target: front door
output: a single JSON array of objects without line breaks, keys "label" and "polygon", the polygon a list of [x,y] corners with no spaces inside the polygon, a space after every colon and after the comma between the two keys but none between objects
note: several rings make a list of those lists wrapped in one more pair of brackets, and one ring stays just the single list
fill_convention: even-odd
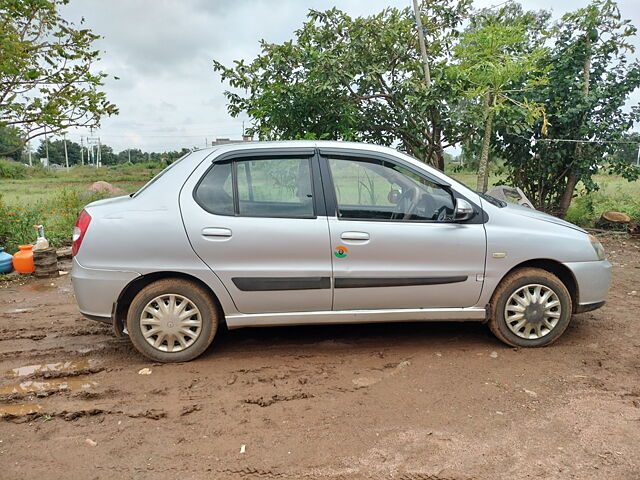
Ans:
[{"label": "front door", "polygon": [[331,263],[327,217],[317,207],[325,204],[315,197],[314,176],[319,184],[319,171],[314,150],[309,150],[308,154],[256,156],[246,156],[213,163],[195,187],[181,193],[181,207],[188,236],[195,251],[221,280],[230,293],[239,313],[296,312],[331,309]]},{"label": "front door", "polygon": [[334,310],[470,307],[478,301],[481,292],[485,257],[485,232],[482,223],[453,223],[455,200],[449,188],[435,183],[415,172],[389,161],[363,157],[340,157],[327,154],[325,159],[330,175],[328,196],[334,196],[337,215],[328,219],[333,252]]}]

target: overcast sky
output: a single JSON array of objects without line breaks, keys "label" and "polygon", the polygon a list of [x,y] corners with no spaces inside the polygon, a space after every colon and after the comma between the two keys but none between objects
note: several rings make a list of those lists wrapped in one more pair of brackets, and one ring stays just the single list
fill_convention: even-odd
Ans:
[{"label": "overcast sky", "polygon": [[[229,65],[235,59],[253,59],[259,52],[259,41],[282,42],[292,38],[294,30],[301,26],[309,9],[326,9],[336,6],[353,16],[373,14],[388,6],[403,7],[411,5],[411,0],[126,0],[72,0],[63,12],[68,19],[78,22],[83,16],[88,27],[103,37],[96,45],[104,52],[97,68],[121,79],[108,81],[105,87],[109,99],[119,107],[120,115],[104,119],[99,133],[102,143],[112,146],[117,151],[132,148],[154,151],[174,150],[184,147],[203,146],[217,137],[241,138],[243,118],[231,118],[227,112],[224,91],[226,87],[212,67],[213,58]],[[587,0],[520,0],[526,10],[545,9],[552,10],[555,18],[585,5]],[[640,0],[622,0],[619,4],[623,17],[631,19],[634,25],[640,26]],[[502,0],[475,0],[474,7],[481,8],[497,4]],[[89,132],[77,130],[70,133],[69,138],[78,141]],[[640,92],[636,91],[631,101],[640,104]],[[634,43],[640,49],[640,41],[637,37]]]}]

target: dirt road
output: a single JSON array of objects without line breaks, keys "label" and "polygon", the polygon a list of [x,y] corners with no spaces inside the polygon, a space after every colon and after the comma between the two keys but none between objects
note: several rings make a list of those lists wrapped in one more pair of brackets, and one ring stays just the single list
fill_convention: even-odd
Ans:
[{"label": "dirt road", "polygon": [[82,318],[74,302],[68,275],[51,281],[34,280],[0,289],[0,413],[0,479],[87,478],[371,479],[440,480],[543,478],[582,479],[640,479],[640,240],[611,237],[603,239],[615,268],[609,303],[601,310],[576,316],[564,336],[550,348],[521,350],[506,347],[492,337],[485,326],[476,324],[407,324],[233,330],[218,338],[203,357],[188,364],[166,365],[150,363],[134,351],[127,339],[115,339],[108,327]]}]

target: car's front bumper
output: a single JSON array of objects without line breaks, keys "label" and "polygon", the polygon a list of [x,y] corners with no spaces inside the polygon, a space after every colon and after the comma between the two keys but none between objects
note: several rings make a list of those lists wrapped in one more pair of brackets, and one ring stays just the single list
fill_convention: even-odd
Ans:
[{"label": "car's front bumper", "polygon": [[72,283],[79,308],[82,314],[91,319],[111,323],[112,309],[120,294],[129,283],[140,275],[136,272],[85,268],[74,258],[72,265]]},{"label": "car's front bumper", "polygon": [[612,264],[607,260],[600,261],[578,262],[564,263],[564,265],[572,271],[577,284],[578,303],[575,307],[576,314],[578,313],[594,310],[603,306],[607,298],[610,285]]}]

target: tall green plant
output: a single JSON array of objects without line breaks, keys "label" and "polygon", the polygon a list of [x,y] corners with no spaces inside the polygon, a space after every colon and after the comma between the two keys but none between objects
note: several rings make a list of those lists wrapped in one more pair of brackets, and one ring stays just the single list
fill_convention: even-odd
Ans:
[{"label": "tall green plant", "polygon": [[542,133],[546,132],[547,122],[542,103],[529,101],[526,95],[531,90],[545,83],[544,69],[540,67],[540,60],[548,53],[545,48],[538,46],[532,49],[528,49],[529,39],[523,16],[505,23],[498,15],[491,15],[484,20],[481,26],[467,30],[454,49],[457,62],[453,69],[466,88],[465,94],[474,101],[470,104],[469,114],[483,124],[482,144],[477,181],[477,190],[483,192],[487,190],[488,184],[490,143],[493,136],[495,118],[508,108],[520,115],[522,119],[512,118],[512,121],[521,122],[523,118],[529,124],[542,117]]}]

